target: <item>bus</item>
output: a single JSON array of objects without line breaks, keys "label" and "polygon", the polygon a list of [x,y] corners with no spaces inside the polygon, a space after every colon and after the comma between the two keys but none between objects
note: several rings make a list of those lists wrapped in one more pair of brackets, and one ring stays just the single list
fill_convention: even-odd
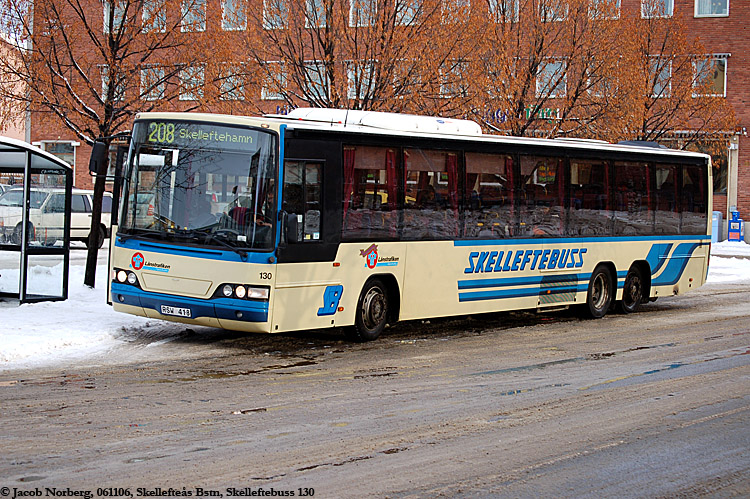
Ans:
[{"label": "bus", "polygon": [[525,309],[544,311],[575,307],[585,316],[599,318],[615,308],[628,314],[650,300],[693,290],[705,282],[709,263],[712,179],[709,156],[646,144],[615,144],[590,140],[519,138],[484,134],[474,121],[365,111],[299,108],[286,115],[251,117],[188,113],[144,113],[136,115],[125,169],[120,216],[111,240],[109,299],[116,311],[177,322],[250,332],[274,333],[340,327],[355,341],[375,340],[386,326],[398,321]]}]

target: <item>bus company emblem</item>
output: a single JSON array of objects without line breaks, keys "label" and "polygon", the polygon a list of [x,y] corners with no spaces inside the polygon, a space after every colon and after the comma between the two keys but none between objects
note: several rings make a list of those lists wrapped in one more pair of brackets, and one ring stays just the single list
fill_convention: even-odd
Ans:
[{"label": "bus company emblem", "polygon": [[131,261],[132,268],[135,270],[140,270],[144,267],[145,259],[144,257],[139,251],[132,256]]},{"label": "bus company emblem", "polygon": [[366,261],[366,266],[371,269],[375,268],[378,260],[377,245],[373,244],[365,250],[360,250],[360,255],[364,257]]}]

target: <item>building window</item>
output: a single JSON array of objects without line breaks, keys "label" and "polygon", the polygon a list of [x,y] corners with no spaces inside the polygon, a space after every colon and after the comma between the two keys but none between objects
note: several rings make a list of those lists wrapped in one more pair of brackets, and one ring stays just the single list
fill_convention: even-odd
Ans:
[{"label": "building window", "polygon": [[224,65],[221,70],[220,77],[220,100],[235,100],[240,101],[245,99],[244,67],[240,64],[235,65]]},{"label": "building window", "polygon": [[284,66],[282,62],[267,62],[263,64],[263,81],[261,89],[261,100],[284,100],[285,98],[283,93],[286,87],[286,76],[284,70]]},{"label": "building window", "polygon": [[489,0],[489,13],[494,22],[519,22],[519,0]]},{"label": "building window", "polygon": [[728,16],[729,0],[695,0],[695,17],[724,17]]},{"label": "building window", "polygon": [[70,165],[70,166],[75,167],[76,161],[76,147],[80,145],[80,142],[66,141],[41,141],[41,149],[52,154]]},{"label": "building window", "polygon": [[396,24],[401,25],[411,25],[415,23],[421,10],[421,0],[402,0],[396,2]]},{"label": "building window", "polygon": [[308,61],[304,63],[305,69],[305,73],[304,77],[305,81],[305,93],[314,99],[327,99],[328,95],[328,80],[325,63],[319,61]]},{"label": "building window", "polygon": [[184,101],[196,101],[203,98],[203,88],[205,81],[205,70],[204,66],[188,66],[181,69],[179,73],[180,89],[179,100]]},{"label": "building window", "polygon": [[349,23],[351,27],[363,27],[372,26],[375,22],[377,11],[377,5],[376,0],[350,0],[350,10]]},{"label": "building window", "polygon": [[203,32],[206,28],[206,0],[182,0],[182,13],[181,32]]},{"label": "building window", "polygon": [[263,5],[263,25],[264,29],[281,29],[286,28],[289,11],[288,0],[264,0]]},{"label": "building window", "polygon": [[672,60],[660,57],[651,57],[650,64],[650,77],[652,89],[652,98],[671,97]]},{"label": "building window", "polygon": [[712,56],[702,59],[693,62],[694,75],[693,88],[694,86],[693,97],[704,96],[711,96],[726,97],[726,65],[727,61],[725,57]]},{"label": "building window", "polygon": [[166,32],[166,7],[164,4],[163,0],[148,0],[143,3],[142,18],[143,33],[154,32],[162,33]]},{"label": "building window", "polygon": [[245,0],[222,0],[222,29],[225,31],[240,31],[246,29],[247,21]]},{"label": "building window", "polygon": [[441,80],[440,93],[442,97],[467,97],[469,94],[469,82],[467,77],[468,63],[454,60],[446,62],[451,66],[441,69]]},{"label": "building window", "polygon": [[641,16],[644,18],[672,17],[674,8],[674,0],[641,0]]},{"label": "building window", "polygon": [[567,77],[567,65],[565,61],[555,61],[551,60],[546,62],[542,62],[539,67],[536,80],[536,96],[539,98],[564,98],[567,92],[566,83]]},{"label": "building window", "polygon": [[142,100],[153,101],[165,98],[164,97],[166,86],[165,75],[165,71],[163,67],[154,65],[155,66],[148,66],[141,69],[141,96]]},{"label": "building window", "polygon": [[560,0],[539,0],[540,13],[542,22],[549,22],[562,21],[566,19],[568,15],[568,7],[567,2]]},{"label": "building window", "polygon": [[325,4],[326,0],[306,0],[306,28],[321,27],[326,27],[327,21],[326,5]]},{"label": "building window", "polygon": [[589,17],[592,19],[597,19],[601,20],[608,19],[619,19],[620,15],[621,0],[590,0],[589,11]]},{"label": "building window", "polygon": [[115,32],[119,32],[125,19],[128,3],[126,0],[117,0],[114,5],[107,0],[105,0],[103,4],[103,26],[105,35],[110,33],[110,24],[112,30]]},{"label": "building window", "polygon": [[348,64],[347,72],[348,84],[348,98],[351,100],[358,100],[366,98],[370,94],[371,90],[374,86],[374,80],[375,66],[372,61],[360,61],[358,62],[352,62]]},{"label": "building window", "polygon": [[[102,65],[100,66],[102,86],[102,92],[101,96],[102,100],[106,102],[109,98],[110,79],[110,68],[106,65]],[[125,83],[124,79],[116,75],[116,79],[112,99],[114,101],[122,101],[124,98]]]}]

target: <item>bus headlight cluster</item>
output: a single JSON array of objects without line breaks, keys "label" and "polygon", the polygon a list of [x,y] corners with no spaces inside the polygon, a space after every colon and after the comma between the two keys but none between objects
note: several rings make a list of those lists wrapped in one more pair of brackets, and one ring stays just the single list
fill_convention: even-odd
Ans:
[{"label": "bus headlight cluster", "polygon": [[111,280],[122,284],[129,284],[135,286],[139,286],[138,280],[136,274],[132,271],[121,269],[114,268],[112,271]]},{"label": "bus headlight cluster", "polygon": [[242,284],[224,284],[219,287],[218,295],[229,298],[247,299],[254,300],[269,300],[270,288],[266,287],[261,287]]}]

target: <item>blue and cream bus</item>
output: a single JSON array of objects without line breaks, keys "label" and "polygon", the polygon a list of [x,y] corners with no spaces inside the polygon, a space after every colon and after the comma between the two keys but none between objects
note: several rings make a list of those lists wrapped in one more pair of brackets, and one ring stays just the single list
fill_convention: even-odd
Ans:
[{"label": "blue and cream bus", "polygon": [[168,320],[243,331],[271,333],[344,326],[354,340],[377,339],[386,325],[405,320],[521,309],[547,310],[575,306],[586,316],[599,318],[615,307],[627,313],[660,296],[682,294],[706,282],[710,240],[708,216],[712,209],[710,159],[705,155],[656,147],[578,140],[548,140],[484,135],[475,122],[413,115],[322,109],[298,109],[285,116],[248,117],[176,113],[138,114],[127,160],[120,218],[111,245],[111,300],[116,311]]}]

